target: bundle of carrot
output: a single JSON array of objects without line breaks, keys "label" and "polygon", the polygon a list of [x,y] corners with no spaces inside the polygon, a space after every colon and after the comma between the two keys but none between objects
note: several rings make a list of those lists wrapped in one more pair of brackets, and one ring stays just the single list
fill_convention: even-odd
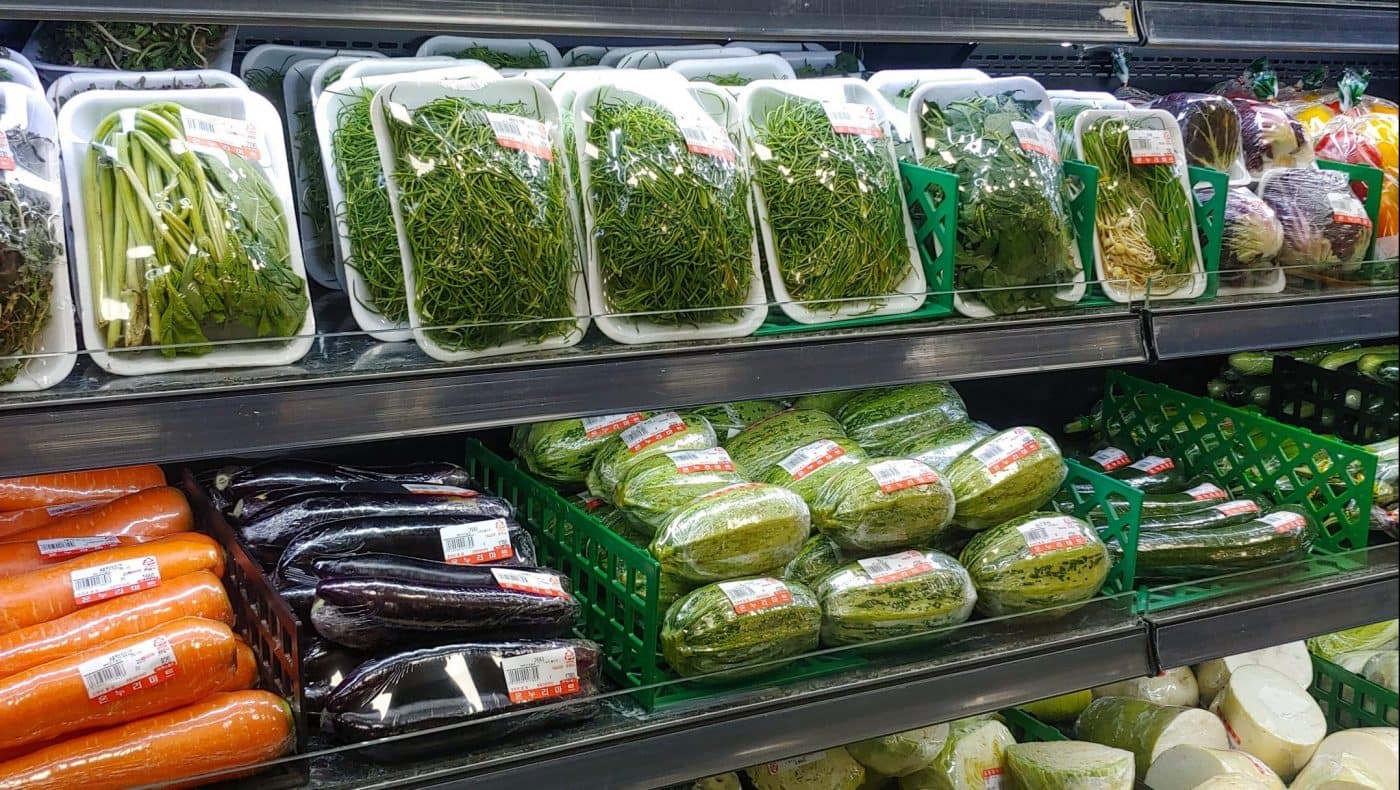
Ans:
[{"label": "bundle of carrot", "polygon": [[291,711],[282,698],[254,689],[259,675],[256,654],[231,629],[235,615],[222,582],[224,555],[217,541],[195,531],[191,509],[181,490],[166,486],[165,474],[155,465],[0,479],[0,788],[121,788],[186,780],[197,774],[213,774],[207,782],[230,778],[227,773],[286,754],[294,744]]}]

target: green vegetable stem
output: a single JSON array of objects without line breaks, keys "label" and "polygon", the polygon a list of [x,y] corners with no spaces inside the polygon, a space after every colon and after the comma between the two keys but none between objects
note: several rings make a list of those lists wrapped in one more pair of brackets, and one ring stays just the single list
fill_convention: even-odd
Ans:
[{"label": "green vegetable stem", "polygon": [[45,61],[57,64],[136,71],[151,71],[208,67],[214,54],[228,33],[228,28],[219,25],[189,24],[101,22],[46,22],[37,29],[38,50]]},{"label": "green vegetable stem", "polygon": [[49,198],[41,193],[7,179],[0,179],[0,384],[6,384],[16,379],[26,361],[11,359],[31,352],[47,321],[53,288],[52,265],[63,250]]},{"label": "green vegetable stem", "polygon": [[365,282],[367,293],[351,293],[349,297],[356,299],[392,322],[405,323],[409,318],[400,249],[371,120],[372,90],[358,89],[353,95],[355,99],[340,110],[335,131],[331,135],[332,154],[336,161],[338,179],[344,195],[344,201],[335,207],[337,214],[345,220],[349,243],[346,266],[355,270]]},{"label": "green vegetable stem", "polygon": [[459,51],[453,56],[460,59],[472,59],[480,61],[496,69],[511,68],[515,69],[542,68],[549,66],[548,56],[546,52],[530,44],[528,53],[516,54],[502,51],[478,44]]}]

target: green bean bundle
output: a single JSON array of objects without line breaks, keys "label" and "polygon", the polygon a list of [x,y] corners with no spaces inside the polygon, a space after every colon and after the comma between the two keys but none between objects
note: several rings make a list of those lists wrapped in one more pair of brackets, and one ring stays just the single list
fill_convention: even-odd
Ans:
[{"label": "green bean bundle", "polygon": [[399,245],[387,189],[384,184],[380,160],[371,117],[372,90],[356,89],[353,101],[344,105],[338,113],[337,125],[331,136],[332,151],[345,200],[334,209],[345,222],[349,244],[345,266],[357,272],[364,281],[367,293],[351,293],[349,297],[356,299],[392,322],[405,323],[408,319],[407,300]]},{"label": "green bean bundle", "polygon": [[551,145],[550,158],[500,145],[488,113],[537,119],[537,113],[521,102],[488,104],[459,96],[439,97],[411,111],[411,123],[386,112],[401,219],[413,266],[415,307],[432,341],[448,351],[478,350],[514,341],[541,342],[573,332],[572,292],[578,269],[577,248],[567,198],[564,166]]},{"label": "green bean bundle", "polygon": [[516,54],[495,49],[478,44],[459,51],[453,56],[459,59],[472,59],[480,61],[496,69],[511,68],[515,69],[544,68],[550,65],[547,53],[533,45],[529,46],[528,52]]},{"label": "green bean bundle", "polygon": [[790,297],[815,309],[840,306],[840,300],[875,298],[894,294],[912,268],[897,166],[883,138],[837,132],[820,101],[788,95],[767,110],[754,135],[755,175],[767,208],[778,268]]},{"label": "green bean bundle", "polygon": [[690,151],[675,117],[665,108],[598,92],[585,138],[597,155],[591,162],[588,197],[592,206],[597,257],[609,312],[644,315],[647,320],[668,325],[732,322],[741,314],[751,288],[753,228],[749,211],[749,182],[745,169],[730,159]]}]

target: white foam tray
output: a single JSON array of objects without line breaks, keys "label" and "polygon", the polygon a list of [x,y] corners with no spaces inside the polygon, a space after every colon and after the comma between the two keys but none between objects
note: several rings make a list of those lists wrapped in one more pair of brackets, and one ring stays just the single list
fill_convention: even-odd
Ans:
[{"label": "white foam tray", "polygon": [[514,56],[528,56],[533,49],[544,53],[547,61],[543,66],[556,68],[564,65],[562,56],[554,45],[542,39],[492,38],[467,37],[444,35],[430,37],[419,46],[416,55],[421,56],[445,55],[455,57],[459,52],[475,46],[482,46],[494,51],[505,53]]},{"label": "white foam tray", "polygon": [[214,88],[231,88],[248,89],[242,79],[229,72],[209,69],[196,70],[147,72],[115,72],[66,74],[50,84],[46,96],[56,111],[76,94],[91,90],[194,90]]},{"label": "white foam tray", "polygon": [[645,70],[666,68],[673,64],[687,60],[702,58],[713,60],[718,59],[734,59],[753,56],[757,54],[751,50],[736,47],[732,48],[716,47],[708,49],[689,49],[679,48],[653,48],[630,51],[618,61],[615,68]]},{"label": "white foam tray", "polygon": [[[609,67],[617,67],[619,62],[627,55],[636,51],[656,48],[649,46],[624,46],[622,47],[610,47],[603,56],[598,65]],[[666,49],[674,51],[686,50],[695,51],[722,49],[721,45],[710,43],[702,43],[698,44],[676,45],[667,46]]]},{"label": "white foam tray", "polygon": [[[736,75],[751,81],[764,79],[791,80],[796,78],[791,66],[785,59],[773,54],[761,54],[734,58],[701,58],[685,59],[672,63],[668,68],[680,74],[690,81],[705,81],[706,76],[717,75]],[[737,93],[739,86],[725,86]]]},{"label": "white foam tray", "polygon": [[929,82],[941,82],[988,79],[987,75],[979,69],[950,68],[946,69],[905,69],[877,71],[871,74],[867,83],[875,92],[881,103],[882,108],[892,128],[896,152],[901,160],[914,161],[911,129],[908,110],[908,100],[898,95],[907,88]]}]

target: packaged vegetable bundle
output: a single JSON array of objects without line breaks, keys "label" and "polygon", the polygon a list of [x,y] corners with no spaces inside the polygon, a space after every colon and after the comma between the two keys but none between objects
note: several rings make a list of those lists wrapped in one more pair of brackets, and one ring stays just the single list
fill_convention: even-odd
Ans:
[{"label": "packaged vegetable bundle", "polygon": [[[1400,124],[1393,105],[1370,103],[1370,109],[1357,108],[1333,118],[1320,129],[1315,144],[1316,154],[1319,159],[1372,166],[1384,172],[1381,200],[1376,229],[1376,259],[1394,258],[1400,249]],[[1354,182],[1352,187],[1363,201],[1367,197],[1365,184]]]},{"label": "packaged vegetable bundle", "polygon": [[531,472],[553,484],[573,485],[585,482],[596,456],[614,435],[645,420],[649,414],[643,412],[622,413],[544,422],[519,427],[517,436],[512,440],[512,447]]},{"label": "packaged vegetable bundle", "polygon": [[1292,168],[1269,172],[1259,185],[1259,196],[1275,211],[1282,225],[1284,241],[1277,260],[1282,266],[1307,266],[1322,270],[1344,272],[1355,270],[1364,259],[1371,239],[1372,225],[1363,205],[1352,191],[1346,176],[1340,172],[1307,168]]},{"label": "packaged vegetable bundle", "polygon": [[1284,231],[1277,214],[1271,207],[1252,192],[1243,187],[1232,187],[1228,190],[1224,219],[1219,267],[1219,281],[1221,286],[1228,289],[1249,289],[1268,286],[1268,282],[1282,275],[1274,264],[1284,242]]},{"label": "packaged vegetable bundle", "polygon": [[1242,163],[1240,118],[1233,104],[1224,97],[1207,93],[1177,92],[1159,97],[1149,105],[1149,109],[1159,109],[1169,112],[1176,120],[1180,128],[1187,164],[1205,167],[1230,174],[1232,183],[1248,183],[1248,175]]},{"label": "packaged vegetable bundle", "polygon": [[1075,147],[1074,134],[1075,119],[1082,111],[1094,109],[1128,109],[1132,106],[1108,93],[1074,91],[1068,90],[1053,90],[1048,92],[1054,114],[1055,130],[1058,150],[1062,160],[1078,159],[1078,153]]},{"label": "packaged vegetable bundle", "polygon": [[1083,268],[1071,237],[1069,216],[1050,103],[1042,85],[1026,77],[1011,77],[964,83],[926,84],[916,91],[910,102],[911,123],[916,124],[915,149],[921,165],[952,171],[959,179],[956,275],[960,310],[975,317],[1071,304],[1082,296]]},{"label": "packaged vegetable bundle", "polygon": [[741,483],[713,491],[678,509],[657,533],[649,549],[664,571],[691,582],[703,583],[759,574],[784,566],[796,556],[811,534],[811,518],[806,504],[795,494],[779,487],[758,483]]},{"label": "packaged vegetable bundle", "polygon": [[46,63],[69,66],[130,71],[151,71],[219,67],[219,54],[234,31],[231,27],[219,25],[136,22],[45,22],[37,27],[35,33],[39,53]]},{"label": "packaged vegetable bundle", "polygon": [[1311,139],[1302,124],[1292,118],[1279,106],[1251,99],[1237,98],[1231,100],[1239,116],[1244,163],[1251,179],[1259,179],[1268,169],[1306,167],[1314,164],[1315,156]]}]

